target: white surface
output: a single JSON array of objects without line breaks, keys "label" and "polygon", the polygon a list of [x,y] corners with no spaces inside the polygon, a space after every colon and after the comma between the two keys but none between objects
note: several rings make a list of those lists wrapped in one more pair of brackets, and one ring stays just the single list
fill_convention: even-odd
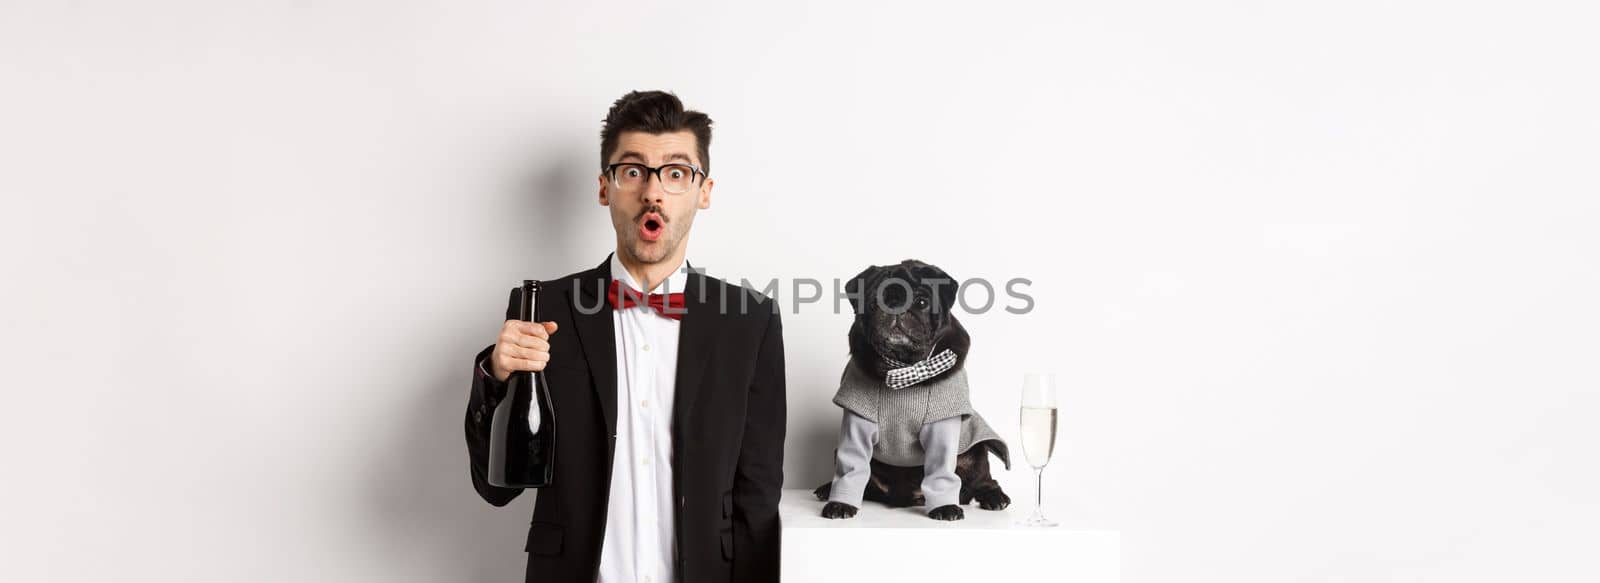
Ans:
[{"label": "white surface", "polygon": [[[384,1],[0,1],[0,426],[1,580],[506,582],[520,578],[532,495],[499,510],[478,501],[468,484],[461,422],[472,354],[494,339],[510,286],[598,265],[614,242],[605,211],[594,202],[600,118],[627,89],[668,87],[715,118],[713,205],[697,217],[689,256],[716,275],[758,280],[849,277],[867,266],[916,256],[961,277],[1032,278],[1033,314],[962,316],[975,341],[969,369],[974,405],[1014,446],[1020,373],[1046,364],[1062,374],[1060,445],[1044,484],[1059,509],[1124,533],[1124,579],[1136,583],[1600,581],[1600,423],[1600,172],[1597,4],[1574,1],[887,3]],[[840,411],[828,401],[844,362],[849,317],[823,301],[784,315],[790,388],[787,485],[811,487],[827,479]],[[1024,467],[997,476],[1015,499],[1031,498],[1033,478]],[[825,180],[798,180],[798,164],[827,169]]]},{"label": "white surface", "polygon": [[964,507],[965,520],[951,522],[928,519],[925,507],[891,508],[875,502],[866,502],[854,518],[829,520],[820,516],[822,505],[807,489],[785,489],[781,507],[783,526],[782,580],[786,583],[904,581],[908,582],[983,581],[1114,583],[1120,580],[1120,534],[1113,530],[1085,529],[1068,521],[1055,528],[1028,528],[1014,524],[1032,510],[1031,503],[996,511],[980,510],[975,503]]}]

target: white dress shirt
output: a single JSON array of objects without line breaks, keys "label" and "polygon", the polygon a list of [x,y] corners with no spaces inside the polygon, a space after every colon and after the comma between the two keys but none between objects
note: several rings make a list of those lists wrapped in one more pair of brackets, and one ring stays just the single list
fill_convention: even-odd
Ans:
[{"label": "white dress shirt", "polygon": [[[675,553],[671,427],[674,397],[680,321],[665,316],[646,305],[614,311],[614,331],[616,351],[617,405],[616,444],[599,572],[598,583],[672,583]],[[687,277],[681,262],[659,286],[644,293],[683,293]],[[635,290],[642,290],[613,252],[610,264],[612,278]]]}]

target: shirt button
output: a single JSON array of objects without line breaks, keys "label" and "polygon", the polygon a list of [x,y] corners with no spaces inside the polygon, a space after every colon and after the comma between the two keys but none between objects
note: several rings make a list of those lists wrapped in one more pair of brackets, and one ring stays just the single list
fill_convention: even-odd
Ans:
[{"label": "shirt button", "polygon": [[649,405],[648,399],[645,399],[640,401],[640,405],[642,409],[643,408],[647,409]]},{"label": "shirt button", "polygon": [[650,465],[650,461],[648,457],[644,458],[641,465],[646,466]]},{"label": "shirt button", "polygon": [[652,579],[649,575],[645,575],[643,579],[644,583],[651,583]]},{"label": "shirt button", "polygon": [[643,350],[647,352],[651,350],[650,345],[648,344],[644,344],[642,348]]}]

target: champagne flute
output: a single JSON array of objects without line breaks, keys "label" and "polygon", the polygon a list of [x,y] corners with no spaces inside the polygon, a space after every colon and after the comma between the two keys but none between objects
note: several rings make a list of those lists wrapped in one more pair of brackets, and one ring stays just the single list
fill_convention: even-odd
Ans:
[{"label": "champagne flute", "polygon": [[1044,515],[1042,508],[1042,471],[1052,457],[1057,427],[1056,382],[1054,375],[1043,373],[1025,373],[1023,381],[1020,417],[1023,450],[1030,465],[1034,467],[1036,474],[1036,504],[1032,513],[1018,524],[1026,526],[1051,527],[1059,524]]}]

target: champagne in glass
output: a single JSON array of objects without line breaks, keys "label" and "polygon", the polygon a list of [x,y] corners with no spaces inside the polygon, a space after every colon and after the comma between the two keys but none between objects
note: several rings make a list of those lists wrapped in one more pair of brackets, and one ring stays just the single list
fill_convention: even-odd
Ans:
[{"label": "champagne in glass", "polygon": [[1057,522],[1047,518],[1042,511],[1042,471],[1052,457],[1057,427],[1056,383],[1053,375],[1041,373],[1025,373],[1023,383],[1020,416],[1023,449],[1026,458],[1036,473],[1036,503],[1034,511],[1019,524],[1027,526],[1056,526]]},{"label": "champagne in glass", "polygon": [[1048,463],[1052,456],[1057,424],[1057,409],[1053,407],[1034,407],[1022,406],[1021,411],[1021,427],[1024,453],[1029,464],[1036,468],[1042,468]]}]

